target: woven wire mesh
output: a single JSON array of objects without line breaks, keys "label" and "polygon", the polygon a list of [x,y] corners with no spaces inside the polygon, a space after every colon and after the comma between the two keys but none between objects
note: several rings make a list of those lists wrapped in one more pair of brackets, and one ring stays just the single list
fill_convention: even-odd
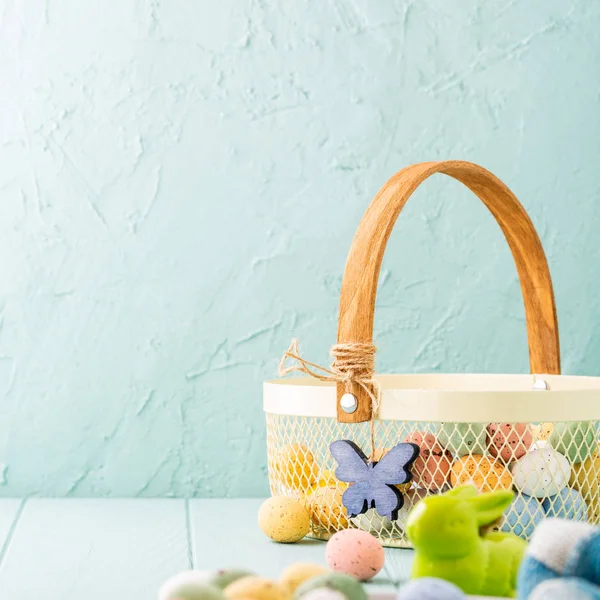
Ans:
[{"label": "woven wire mesh", "polygon": [[[385,546],[410,547],[405,531],[408,514],[414,505],[428,495],[441,493],[459,485],[473,484],[482,492],[513,488],[516,497],[502,519],[488,528],[513,533],[528,540],[539,522],[549,516],[598,523],[600,514],[600,455],[598,445],[598,422],[516,423],[448,423],[378,420],[375,429],[375,452],[371,455],[370,423],[344,424],[335,419],[267,414],[267,443],[269,478],[272,494],[298,498],[306,505],[311,517],[311,537],[326,540],[337,531],[348,528],[359,528],[373,533]],[[411,469],[413,477],[410,483],[398,486],[405,502],[394,522],[379,515],[374,507],[365,513],[350,518],[342,502],[342,495],[351,483],[338,481],[335,476],[336,463],[329,451],[329,444],[340,439],[352,440],[376,463],[391,448],[401,442],[412,442],[419,446],[420,452]]]}]

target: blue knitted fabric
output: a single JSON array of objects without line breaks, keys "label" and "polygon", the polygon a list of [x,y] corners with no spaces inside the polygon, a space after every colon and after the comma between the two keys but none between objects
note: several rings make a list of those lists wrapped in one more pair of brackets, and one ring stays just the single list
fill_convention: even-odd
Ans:
[{"label": "blue knitted fabric", "polygon": [[592,600],[600,600],[600,529],[583,523],[558,519],[548,519],[541,524],[534,534],[520,568],[517,587],[519,600],[567,600],[571,599]]}]

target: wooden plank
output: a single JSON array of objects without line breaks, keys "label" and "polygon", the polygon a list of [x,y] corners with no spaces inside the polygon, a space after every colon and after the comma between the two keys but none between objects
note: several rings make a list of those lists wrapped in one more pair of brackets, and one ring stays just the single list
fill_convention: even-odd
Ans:
[{"label": "wooden plank", "polygon": [[171,575],[189,567],[189,561],[184,500],[95,500],[63,499],[59,500],[31,500],[26,504],[0,568],[0,595],[8,600],[38,600],[42,598],[54,598],[62,600],[105,600],[109,598],[125,598],[129,600],[147,600],[155,597],[159,586]]},{"label": "wooden plank", "polygon": [[410,571],[414,552],[410,549],[390,548],[386,550],[386,566],[391,579],[397,585],[407,582],[410,578]]},{"label": "wooden plank", "polygon": [[20,515],[25,501],[17,499],[0,499],[0,563],[2,562],[12,538],[13,533]]},{"label": "wooden plank", "polygon": [[[263,499],[200,499],[190,501],[191,540],[193,561],[196,568],[208,570],[231,567],[241,567],[249,569],[260,575],[276,579],[285,567],[295,562],[312,562],[325,565],[325,544],[320,541],[307,539],[295,544],[278,544],[271,541],[262,533],[257,524],[257,513]],[[395,588],[390,574],[385,570],[368,585],[369,592],[394,592]]]}]

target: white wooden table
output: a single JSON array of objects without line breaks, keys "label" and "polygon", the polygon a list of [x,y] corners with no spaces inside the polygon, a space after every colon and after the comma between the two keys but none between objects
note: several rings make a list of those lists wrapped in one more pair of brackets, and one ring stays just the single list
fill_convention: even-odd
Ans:
[{"label": "white wooden table", "polygon": [[[238,566],[248,568],[261,575],[276,578],[285,566],[296,561],[310,561],[324,564],[324,543],[310,540],[291,545],[279,545],[267,540],[257,526],[257,510],[262,500],[175,500],[31,499],[27,501],[0,499],[0,600],[152,600],[162,582],[175,573],[189,568],[208,569]],[[408,578],[412,551],[388,548],[385,570],[368,586],[371,592],[394,592],[399,584]]]}]

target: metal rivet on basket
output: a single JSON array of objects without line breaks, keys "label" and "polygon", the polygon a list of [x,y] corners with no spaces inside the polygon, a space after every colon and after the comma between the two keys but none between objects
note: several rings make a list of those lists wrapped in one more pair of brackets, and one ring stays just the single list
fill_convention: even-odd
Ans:
[{"label": "metal rivet on basket", "polygon": [[545,380],[541,379],[536,379],[534,382],[533,386],[533,390],[549,390],[549,386],[547,382]]},{"label": "metal rivet on basket", "polygon": [[342,395],[340,401],[340,405],[342,409],[345,413],[351,413],[355,412],[358,406],[357,398],[351,393],[346,393]]}]

